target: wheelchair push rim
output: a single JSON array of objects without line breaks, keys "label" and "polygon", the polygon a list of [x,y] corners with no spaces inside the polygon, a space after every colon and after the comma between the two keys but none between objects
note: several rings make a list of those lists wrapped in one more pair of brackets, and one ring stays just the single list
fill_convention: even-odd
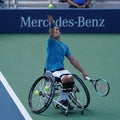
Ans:
[{"label": "wheelchair push rim", "polygon": [[49,78],[45,76],[41,76],[43,77],[39,77],[33,84],[29,92],[28,101],[29,107],[31,108],[32,112],[36,113],[37,114],[44,112],[49,106],[51,103],[55,93],[54,82]]}]

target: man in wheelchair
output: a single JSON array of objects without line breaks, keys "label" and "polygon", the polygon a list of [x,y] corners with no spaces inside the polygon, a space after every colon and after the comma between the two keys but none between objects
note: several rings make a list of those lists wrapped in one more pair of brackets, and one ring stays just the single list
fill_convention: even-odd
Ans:
[{"label": "man in wheelchair", "polygon": [[48,16],[49,26],[49,36],[47,40],[46,51],[47,51],[46,60],[46,67],[45,65],[46,71],[50,71],[53,75],[53,76],[57,77],[61,79],[61,82],[63,86],[63,89],[61,93],[59,98],[59,102],[63,105],[68,107],[69,110],[72,110],[73,108],[73,106],[71,106],[68,100],[68,97],[69,93],[72,89],[74,85],[74,79],[72,75],[68,70],[64,68],[64,57],[67,57],[71,64],[78,70],[82,73],[83,77],[87,76],[86,72],[83,70],[79,63],[72,55],[70,51],[68,46],[63,42],[60,39],[61,34],[60,29],[58,26],[55,26],[54,20],[52,16],[50,15]]}]

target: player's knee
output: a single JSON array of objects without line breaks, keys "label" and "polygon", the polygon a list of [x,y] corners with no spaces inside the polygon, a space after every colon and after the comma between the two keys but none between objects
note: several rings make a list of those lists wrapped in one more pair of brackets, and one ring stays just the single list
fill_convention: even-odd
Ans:
[{"label": "player's knee", "polygon": [[71,75],[69,75],[69,80],[70,82],[74,82],[74,77]]},{"label": "player's knee", "polygon": [[62,83],[73,82],[74,82],[74,77],[71,75],[63,75],[61,78]]},{"label": "player's knee", "polygon": [[62,83],[67,83],[69,81],[69,77],[67,75],[63,75],[61,78]]}]

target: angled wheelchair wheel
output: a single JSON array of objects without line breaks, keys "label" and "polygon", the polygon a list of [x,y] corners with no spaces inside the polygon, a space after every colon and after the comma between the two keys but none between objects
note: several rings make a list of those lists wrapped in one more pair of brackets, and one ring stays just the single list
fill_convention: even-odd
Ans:
[{"label": "angled wheelchair wheel", "polygon": [[32,112],[36,113],[37,114],[44,112],[49,106],[51,103],[54,96],[55,92],[54,82],[52,80],[45,76],[41,76],[43,77],[38,78],[33,84],[29,92],[28,101],[29,107],[31,108]]},{"label": "angled wheelchair wheel", "polygon": [[90,102],[90,95],[88,90],[86,86],[82,80],[75,74],[73,74],[75,84],[72,91],[69,96],[69,97],[73,104],[82,109],[83,110],[88,107],[88,106]]}]

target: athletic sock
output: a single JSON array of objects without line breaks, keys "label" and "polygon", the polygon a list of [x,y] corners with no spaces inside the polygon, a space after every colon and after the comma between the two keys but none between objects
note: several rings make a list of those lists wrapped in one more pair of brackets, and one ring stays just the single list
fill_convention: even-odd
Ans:
[{"label": "athletic sock", "polygon": [[68,100],[68,96],[69,94],[70,93],[66,92],[61,91],[60,96],[58,101],[64,100]]}]

